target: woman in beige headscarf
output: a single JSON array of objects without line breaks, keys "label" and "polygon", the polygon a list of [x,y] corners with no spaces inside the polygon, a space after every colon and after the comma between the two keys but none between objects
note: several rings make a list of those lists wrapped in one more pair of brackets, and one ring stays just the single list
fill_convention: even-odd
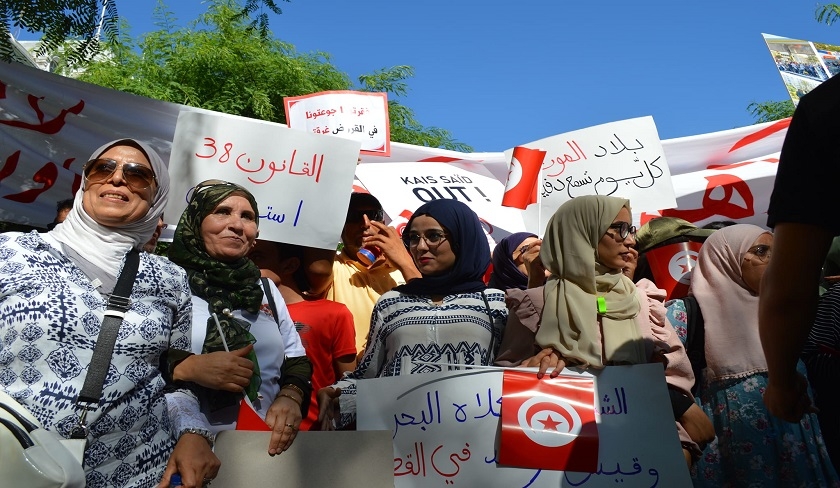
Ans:
[{"label": "woman in beige headscarf", "polygon": [[[666,293],[645,279],[636,285],[621,271],[634,256],[631,248],[635,243],[635,228],[631,223],[629,200],[605,196],[584,196],[568,201],[557,210],[548,223],[540,252],[542,263],[551,274],[543,289],[543,295],[527,305],[541,314],[534,345],[543,351],[525,362],[526,366],[540,365],[540,376],[549,369],[555,378],[566,365],[600,369],[606,366],[660,362],[665,365],[666,381],[674,399],[684,400],[682,409],[674,408],[675,418],[692,428],[682,417],[686,412],[697,413],[690,390],[695,380],[683,346],[666,319],[666,311],[662,302]],[[678,421],[678,429],[687,460],[698,457],[701,451],[695,439],[701,442],[711,440],[708,436],[690,435]],[[708,424],[699,429],[711,433],[711,425],[705,415],[695,421]],[[521,313],[511,309],[511,317],[523,318]],[[538,302],[540,297],[544,299],[544,305]]]}]

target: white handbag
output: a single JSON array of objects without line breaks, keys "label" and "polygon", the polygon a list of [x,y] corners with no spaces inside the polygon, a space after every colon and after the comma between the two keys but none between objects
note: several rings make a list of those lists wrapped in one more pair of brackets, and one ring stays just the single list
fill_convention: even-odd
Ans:
[{"label": "white handbag", "polygon": [[37,419],[13,398],[0,390],[0,461],[0,484],[11,482],[18,486],[25,486],[29,488],[83,488],[85,484],[85,474],[81,464],[85,445],[85,439],[65,439],[53,432],[45,430],[38,425]]}]

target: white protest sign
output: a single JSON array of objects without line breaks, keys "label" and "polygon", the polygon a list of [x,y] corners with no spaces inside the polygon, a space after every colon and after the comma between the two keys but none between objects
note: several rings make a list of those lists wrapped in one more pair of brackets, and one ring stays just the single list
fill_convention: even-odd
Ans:
[{"label": "white protest sign", "polygon": [[[357,381],[357,429],[362,430],[391,430],[394,447],[394,474],[396,488],[416,487],[463,486],[551,487],[614,487],[618,484],[626,488],[666,486],[692,486],[679,441],[661,364],[645,364],[632,366],[610,366],[596,373],[596,406],[599,442],[598,468],[596,473],[584,473],[503,467],[496,464],[498,431],[500,426],[503,369],[465,370],[372,379]],[[563,374],[576,374],[568,369]]]},{"label": "white protest sign", "polygon": [[388,156],[390,152],[390,134],[387,99],[387,93],[376,93],[352,91],[327,91],[295,97],[284,97],[288,127],[316,134],[327,134],[354,140],[360,142],[362,151],[374,155]]},{"label": "white protest sign", "polygon": [[455,199],[467,204],[481,219],[489,236],[496,242],[507,235],[525,230],[520,210],[500,206],[504,191],[504,184],[492,175],[483,164],[461,162],[457,163],[375,163],[359,165],[356,171],[356,176],[372,194],[378,198],[384,209],[396,224],[405,223],[415,210],[423,204],[438,199]]},{"label": "white protest sign", "polygon": [[[610,195],[629,199],[634,213],[647,212],[676,207],[676,200],[669,169],[653,118],[648,116],[603,124],[553,136],[522,145],[528,148],[546,150],[538,189],[540,198],[539,228],[544,229],[546,221],[560,205],[573,198],[584,195]],[[528,209],[532,214],[536,207],[532,205]],[[509,158],[512,149],[505,153]]]},{"label": "white protest sign", "polygon": [[234,116],[181,112],[176,127],[169,168],[171,183],[169,202],[166,210],[167,220],[176,222],[186,206],[189,192],[196,184],[208,179],[220,179],[241,185],[253,193],[259,205],[260,238],[326,249],[334,249],[343,227],[359,149],[359,142],[332,137],[323,137],[294,131],[282,125]]}]

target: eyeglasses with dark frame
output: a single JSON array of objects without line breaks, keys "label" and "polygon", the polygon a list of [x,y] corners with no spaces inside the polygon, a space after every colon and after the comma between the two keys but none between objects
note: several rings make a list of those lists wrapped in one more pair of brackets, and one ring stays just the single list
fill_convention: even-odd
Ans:
[{"label": "eyeglasses with dark frame", "polygon": [[447,235],[443,232],[437,231],[428,231],[425,235],[421,235],[418,233],[409,233],[407,241],[410,248],[416,248],[422,239],[430,249],[438,247],[443,241],[447,239]]},{"label": "eyeglasses with dark frame", "polygon": [[384,222],[384,211],[381,209],[370,209],[366,210],[349,210],[346,217],[346,223],[362,223],[364,216],[367,216],[370,221]]},{"label": "eyeglasses with dark frame", "polygon": [[752,247],[746,252],[752,254],[762,261],[766,261],[769,260],[772,254],[772,247],[769,245],[760,244]]},{"label": "eyeglasses with dark frame", "polygon": [[140,163],[134,162],[124,162],[120,163],[115,160],[107,158],[99,158],[88,161],[83,168],[83,175],[87,183],[95,184],[106,181],[115,173],[118,168],[122,170],[123,178],[128,186],[135,191],[140,191],[149,188],[152,184],[157,182],[156,177],[152,169]]},{"label": "eyeglasses with dark frame", "polygon": [[627,238],[629,234],[635,238],[637,230],[636,227],[627,222],[616,222],[610,225],[609,225],[608,229],[614,229],[618,231],[618,235],[622,240]]}]

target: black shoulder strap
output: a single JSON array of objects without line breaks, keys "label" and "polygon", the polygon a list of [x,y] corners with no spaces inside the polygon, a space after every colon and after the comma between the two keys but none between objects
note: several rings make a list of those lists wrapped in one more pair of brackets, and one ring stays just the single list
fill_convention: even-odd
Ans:
[{"label": "black shoulder strap", "polygon": [[271,288],[274,285],[265,277],[261,277],[260,280],[261,281],[265,296],[267,297],[268,303],[271,309],[274,316],[275,321],[279,326],[279,317],[276,305]]},{"label": "black shoulder strap", "polygon": [[131,307],[130,296],[139,266],[139,252],[133,248],[126,256],[125,262],[114,289],[109,299],[101,326],[92,355],[85,381],[76,402],[82,409],[79,425],[81,430],[74,431],[73,438],[79,438],[86,435],[86,429],[85,418],[87,410],[95,407],[101,399],[103,387],[110,365],[114,347],[124,315]]},{"label": "black shoulder strap", "polygon": [[488,316],[490,325],[491,339],[488,350],[488,360],[487,365],[492,365],[492,361],[495,353],[494,352],[496,337],[495,325],[495,321],[486,294],[482,289],[481,293],[486,309]]},{"label": "black shoulder strap", "polygon": [[686,309],[687,319],[687,336],[685,346],[688,357],[691,363],[695,378],[695,385],[692,389],[692,392],[696,392],[702,373],[706,366],[705,353],[705,344],[704,321],[700,307],[695,297],[691,295],[682,298]]}]

